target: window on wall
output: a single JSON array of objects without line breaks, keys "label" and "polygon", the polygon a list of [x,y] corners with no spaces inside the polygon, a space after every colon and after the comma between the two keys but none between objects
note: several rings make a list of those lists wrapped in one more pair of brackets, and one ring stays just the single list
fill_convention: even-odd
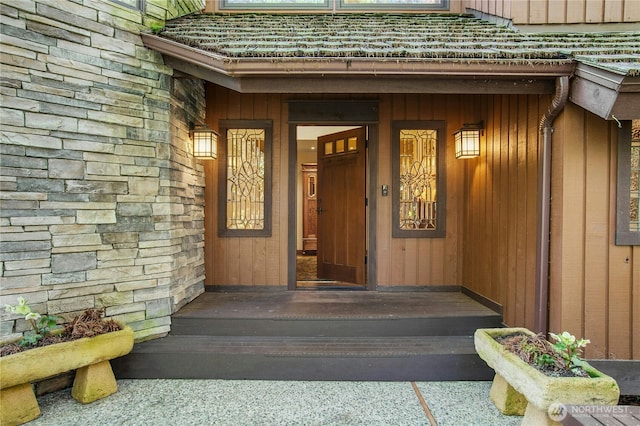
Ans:
[{"label": "window on wall", "polygon": [[406,8],[415,9],[442,9],[448,6],[448,0],[339,0],[340,7],[347,8],[383,8],[402,9]]},{"label": "window on wall", "polygon": [[640,119],[624,122],[619,130],[618,139],[618,169],[617,202],[616,245],[640,245]]},{"label": "window on wall", "polygon": [[393,123],[392,129],[393,209],[393,228],[392,232],[394,237],[420,238],[445,237],[445,174],[444,121],[403,121]]},{"label": "window on wall", "polygon": [[296,9],[301,8],[324,9],[329,9],[332,2],[332,0],[222,0],[221,4],[221,8],[226,9],[276,9],[283,8]]},{"label": "window on wall", "polygon": [[219,236],[271,236],[271,167],[272,126],[271,121],[239,120],[225,120],[220,122],[222,140],[220,144],[219,186],[220,196],[219,211]]},{"label": "window on wall", "polygon": [[114,3],[116,3],[127,7],[136,10],[145,11],[145,0],[110,0]]},{"label": "window on wall", "polygon": [[341,9],[418,9],[448,9],[448,0],[221,0],[221,9],[278,9],[282,8],[295,9],[309,8],[312,9],[332,9],[336,10]]}]

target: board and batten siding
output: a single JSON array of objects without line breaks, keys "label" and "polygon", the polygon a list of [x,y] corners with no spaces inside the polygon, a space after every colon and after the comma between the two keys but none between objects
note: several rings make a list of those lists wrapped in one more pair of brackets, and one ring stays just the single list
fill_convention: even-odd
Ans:
[{"label": "board and batten siding", "polygon": [[377,199],[377,266],[378,286],[401,286],[408,287],[452,285],[459,285],[459,263],[462,259],[458,242],[458,218],[461,210],[459,193],[458,176],[461,163],[455,159],[452,134],[465,122],[474,122],[480,119],[475,107],[478,97],[469,97],[453,95],[430,95],[397,94],[380,96],[380,112],[378,154],[378,186],[387,184],[392,191],[391,128],[393,121],[406,121],[419,120],[424,121],[441,120],[446,122],[446,130],[443,136],[447,138],[446,165],[446,236],[442,238],[392,238],[392,196],[380,197],[379,190],[375,192]]},{"label": "board and batten siding", "polygon": [[[379,101],[379,140],[371,148],[377,156],[376,187],[370,194],[376,197],[376,272],[378,288],[461,285],[504,306],[504,320],[507,325],[534,328],[535,308],[538,172],[540,141],[538,125],[551,100],[551,95],[472,95],[382,94],[376,97]],[[638,328],[640,321],[640,255],[638,248],[614,246],[615,214],[616,150],[617,136],[615,126],[569,103],[554,123],[553,146],[550,330],[567,331],[592,340],[587,356],[594,358],[639,359],[640,355]],[[206,162],[205,248],[207,285],[224,286],[287,286],[288,227],[294,222],[288,218],[288,101],[292,96],[284,94],[241,94],[213,85],[207,85],[207,118],[209,126],[216,129],[220,119],[268,119],[273,121],[273,211],[272,236],[264,238],[218,238],[217,233],[217,161]],[[392,184],[391,149],[391,128],[393,120],[444,120],[446,124],[447,231],[444,239],[393,238],[391,232],[392,196],[382,197],[378,187]],[[485,121],[480,158],[456,161],[453,150],[453,132],[465,123]]]},{"label": "board and batten siding", "polygon": [[[569,103],[554,122],[552,165],[549,329],[554,332],[567,331],[592,341],[585,353],[588,358],[640,359],[640,247],[615,245],[617,150],[617,126]],[[460,284],[504,306],[504,321],[507,325],[534,328],[535,317],[536,231],[539,134],[538,124],[550,101],[549,96],[493,96],[484,98],[480,108],[487,118],[480,158],[465,160],[462,229],[460,233],[462,252]]]},{"label": "board and batten siding", "polygon": [[552,197],[558,201],[551,205],[551,282],[550,327],[554,330],[566,330],[592,340],[585,353],[590,358],[640,359],[640,246],[615,246],[617,150],[617,125],[613,122],[607,122],[569,103],[556,121],[553,143]]},{"label": "board and batten siding", "polygon": [[476,292],[504,306],[504,320],[507,325],[534,328],[535,314],[535,299],[538,159],[539,144],[538,124],[550,101],[550,96],[524,95],[496,95],[482,98],[479,108],[485,118],[485,133],[482,139],[480,157],[460,161],[464,165],[462,193],[460,197],[462,205],[460,243],[463,255],[461,283]]},{"label": "board and batten siding", "polygon": [[271,237],[250,238],[246,237],[217,237],[218,209],[218,161],[207,161],[205,167],[206,180],[205,199],[205,251],[206,285],[259,286],[287,286],[287,248],[288,222],[286,215],[287,211],[288,172],[286,167],[288,160],[288,129],[286,105],[281,94],[243,94],[211,84],[206,84],[207,106],[207,124],[213,129],[218,129],[220,120],[228,119],[259,120],[269,119],[273,121],[273,155],[272,180],[273,184]]},{"label": "board and batten siding", "polygon": [[[288,105],[289,95],[267,94],[241,94],[209,83],[207,87],[207,124],[216,130],[220,119],[268,119],[273,121],[273,164],[272,237],[251,238],[217,237],[217,207],[218,198],[217,175],[218,161],[206,162],[205,229],[206,284],[212,286],[287,286],[287,241],[289,228],[294,223],[288,216]],[[379,140],[377,150],[379,168],[376,172],[378,184],[392,184],[391,169],[391,120],[446,120],[448,144],[447,151],[447,237],[435,239],[391,238],[391,197],[382,197],[378,191],[371,191],[377,198],[377,282],[379,286],[407,286],[458,285],[458,261],[460,257],[457,234],[458,220],[456,165],[454,157],[452,133],[463,124],[458,112],[461,108],[469,113],[464,121],[472,121],[476,119],[469,99],[463,96],[425,95],[381,95],[376,97],[380,102]],[[312,99],[323,99],[316,95]]]},{"label": "board and batten siding", "polygon": [[512,20],[515,25],[534,24],[551,24],[614,23],[631,23],[640,21],[640,3],[636,0],[548,0],[544,1],[538,0],[464,0],[466,8]]}]

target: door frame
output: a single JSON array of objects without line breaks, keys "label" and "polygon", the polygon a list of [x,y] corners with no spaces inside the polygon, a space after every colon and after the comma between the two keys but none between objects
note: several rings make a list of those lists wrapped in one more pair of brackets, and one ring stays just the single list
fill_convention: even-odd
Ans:
[{"label": "door frame", "polygon": [[296,207],[297,187],[296,183],[297,173],[297,125],[307,125],[328,126],[332,125],[347,126],[363,126],[368,128],[368,145],[365,169],[366,177],[366,196],[368,208],[365,233],[367,239],[366,290],[377,290],[377,267],[376,242],[377,209],[376,190],[378,186],[378,142],[379,138],[378,127],[378,100],[288,100],[289,147],[288,164],[288,208],[287,217],[289,217],[287,259],[288,266],[287,275],[287,290],[296,290],[296,242],[297,218]]}]

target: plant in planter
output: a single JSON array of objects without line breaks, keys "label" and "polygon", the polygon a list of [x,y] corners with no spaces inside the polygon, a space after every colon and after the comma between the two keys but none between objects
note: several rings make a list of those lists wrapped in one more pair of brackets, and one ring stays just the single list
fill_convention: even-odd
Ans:
[{"label": "plant in planter", "polygon": [[[499,329],[477,329],[474,340],[477,353],[496,373],[490,393],[491,399],[501,412],[508,415],[524,415],[522,424],[537,425],[546,425],[559,424],[551,419],[548,412],[559,404],[572,405],[616,405],[619,397],[619,388],[614,379],[600,372],[578,357],[579,351],[589,342],[585,340],[577,340],[566,332],[555,336],[553,344],[549,342],[527,329],[521,328],[503,328]],[[509,345],[519,339],[524,342],[515,353],[511,351]],[[506,347],[500,340],[508,342]]]},{"label": "plant in planter", "polygon": [[133,346],[133,331],[128,327],[119,324],[112,320],[103,320],[101,310],[87,310],[64,327],[50,332],[54,319],[32,312],[24,299],[18,299],[18,305],[6,308],[11,312],[23,315],[33,328],[19,340],[0,347],[0,352],[9,354],[0,358],[0,425],[15,425],[24,423],[39,417],[40,411],[31,383],[76,369],[72,393],[73,398],[83,403],[89,403],[117,392],[117,385],[109,360],[125,355],[130,352]]},{"label": "plant in planter", "polygon": [[33,312],[23,297],[18,297],[18,304],[14,306],[12,305],[6,305],[6,311],[24,316],[25,320],[29,323],[33,330],[24,333],[23,337],[17,342],[18,346],[23,347],[34,346],[47,335],[49,335],[52,328],[56,326],[58,317],[51,315],[40,315],[39,313]]},{"label": "plant in planter", "polygon": [[583,362],[580,356],[582,349],[591,341],[583,339],[578,340],[566,331],[559,335],[553,333],[549,333],[555,343],[550,342],[541,334],[527,335],[520,333],[495,338],[500,343],[508,350],[516,354],[524,361],[540,370],[547,375],[569,377],[575,376],[588,377],[588,375],[581,366]]}]

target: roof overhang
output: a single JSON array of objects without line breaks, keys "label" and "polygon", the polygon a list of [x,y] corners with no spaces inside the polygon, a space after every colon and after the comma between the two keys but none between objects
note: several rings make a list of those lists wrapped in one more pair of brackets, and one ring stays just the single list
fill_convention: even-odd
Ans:
[{"label": "roof overhang", "polygon": [[640,119],[640,76],[632,76],[615,73],[593,65],[579,63],[576,68],[575,76],[572,80],[569,99],[574,103],[606,120],[616,119],[623,120]]},{"label": "roof overhang", "polygon": [[553,93],[555,89],[555,77],[573,74],[575,65],[572,59],[528,62],[518,61],[503,61],[499,62],[473,59],[445,60],[401,58],[281,58],[275,60],[268,58],[230,58],[195,48],[151,34],[142,34],[142,40],[147,47],[163,54],[167,64],[179,71],[242,93],[438,93],[461,94],[542,94]]}]

